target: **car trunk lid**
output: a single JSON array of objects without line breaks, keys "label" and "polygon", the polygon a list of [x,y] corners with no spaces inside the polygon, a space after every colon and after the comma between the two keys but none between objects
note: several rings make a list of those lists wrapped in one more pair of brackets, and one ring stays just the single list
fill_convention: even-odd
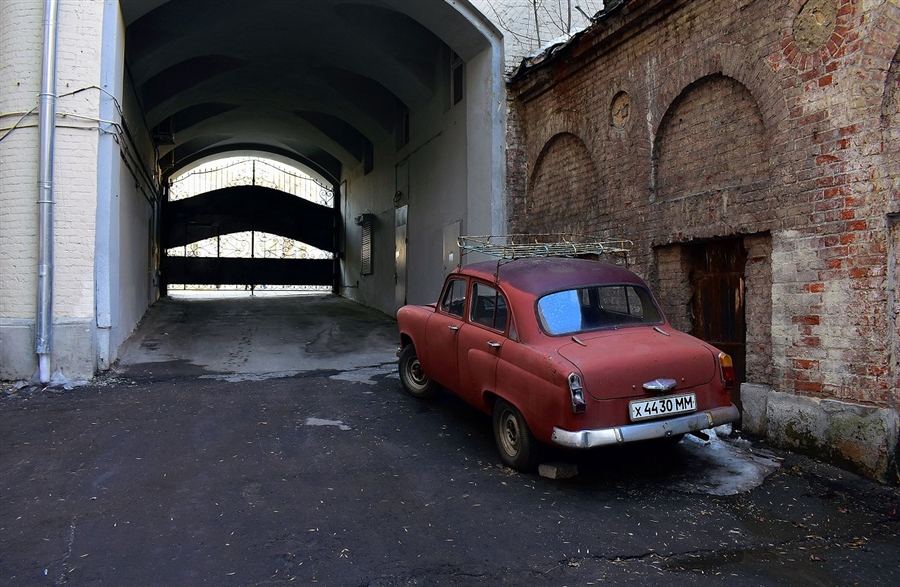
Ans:
[{"label": "car trunk lid", "polygon": [[674,380],[674,386],[664,392],[671,393],[709,383],[717,374],[717,362],[713,352],[698,340],[669,328],[636,327],[595,333],[584,333],[572,337],[572,342],[561,347],[559,353],[581,370],[584,378],[584,387],[592,397],[598,400],[656,395],[657,391],[646,391],[642,385],[660,380]]}]

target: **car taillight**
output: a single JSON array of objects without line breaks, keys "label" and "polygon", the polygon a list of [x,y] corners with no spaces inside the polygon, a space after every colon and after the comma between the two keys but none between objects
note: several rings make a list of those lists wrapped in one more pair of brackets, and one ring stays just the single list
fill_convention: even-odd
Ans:
[{"label": "car taillight", "polygon": [[733,390],[735,383],[735,376],[732,358],[727,354],[721,351],[718,356],[721,370],[721,374],[724,387],[727,390]]},{"label": "car taillight", "polygon": [[571,373],[568,377],[568,383],[571,396],[572,407],[575,414],[580,414],[585,412],[586,408],[583,392],[582,382],[579,375],[575,373]]}]

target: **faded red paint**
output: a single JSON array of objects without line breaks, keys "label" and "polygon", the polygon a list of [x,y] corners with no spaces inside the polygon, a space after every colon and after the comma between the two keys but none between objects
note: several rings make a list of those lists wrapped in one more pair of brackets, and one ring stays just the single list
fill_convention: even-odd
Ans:
[{"label": "faded red paint", "polygon": [[[452,280],[465,280],[468,292],[462,318],[442,310],[441,305],[406,306],[397,313],[402,348],[412,343],[426,375],[480,410],[490,414],[498,397],[518,407],[536,439],[550,443],[554,427],[576,431],[628,426],[630,400],[658,397],[641,386],[658,378],[674,379],[677,383],[667,394],[696,393],[697,413],[731,405],[729,393],[724,387],[717,348],[673,329],[660,311],[656,323],[622,326],[555,336],[548,335],[542,328],[536,312],[537,301],[546,294],[592,285],[627,284],[649,291],[645,283],[631,271],[612,264],[577,259],[524,259],[509,261],[476,263],[459,269],[448,276],[444,294]],[[471,319],[472,284],[484,284],[499,289],[506,301],[510,318],[502,332],[480,325]],[[574,414],[568,382],[569,374],[576,373],[584,384],[586,412]]]}]

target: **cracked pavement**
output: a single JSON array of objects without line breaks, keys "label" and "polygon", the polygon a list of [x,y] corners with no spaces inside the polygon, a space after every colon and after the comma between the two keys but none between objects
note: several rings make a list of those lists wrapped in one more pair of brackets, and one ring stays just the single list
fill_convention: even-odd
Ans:
[{"label": "cracked pavement", "polygon": [[[733,433],[704,442],[689,437],[673,448],[632,447],[582,454],[552,453],[552,459],[577,464],[580,475],[562,481],[518,473],[499,465],[488,418],[445,393],[425,403],[404,394],[394,371],[395,325],[391,319],[341,299],[307,299],[296,317],[291,302],[252,304],[192,305],[170,300],[150,314],[127,346],[117,370],[83,387],[8,390],[0,400],[0,585],[266,585],[299,584],[391,586],[434,585],[692,585],[699,582],[730,585],[892,585],[900,583],[900,491]],[[224,312],[224,316],[203,319],[199,310]],[[322,323],[325,314],[339,323]]]}]

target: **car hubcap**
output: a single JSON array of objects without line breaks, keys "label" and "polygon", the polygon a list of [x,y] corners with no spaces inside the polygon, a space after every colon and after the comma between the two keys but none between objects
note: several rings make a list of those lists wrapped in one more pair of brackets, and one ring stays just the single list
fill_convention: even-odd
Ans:
[{"label": "car hubcap", "polygon": [[408,371],[412,382],[419,386],[424,386],[427,382],[427,378],[422,369],[420,364],[417,359],[410,362]]},{"label": "car hubcap", "polygon": [[515,456],[519,450],[519,433],[517,420],[511,412],[505,411],[501,420],[501,442],[506,453],[511,456]]}]

